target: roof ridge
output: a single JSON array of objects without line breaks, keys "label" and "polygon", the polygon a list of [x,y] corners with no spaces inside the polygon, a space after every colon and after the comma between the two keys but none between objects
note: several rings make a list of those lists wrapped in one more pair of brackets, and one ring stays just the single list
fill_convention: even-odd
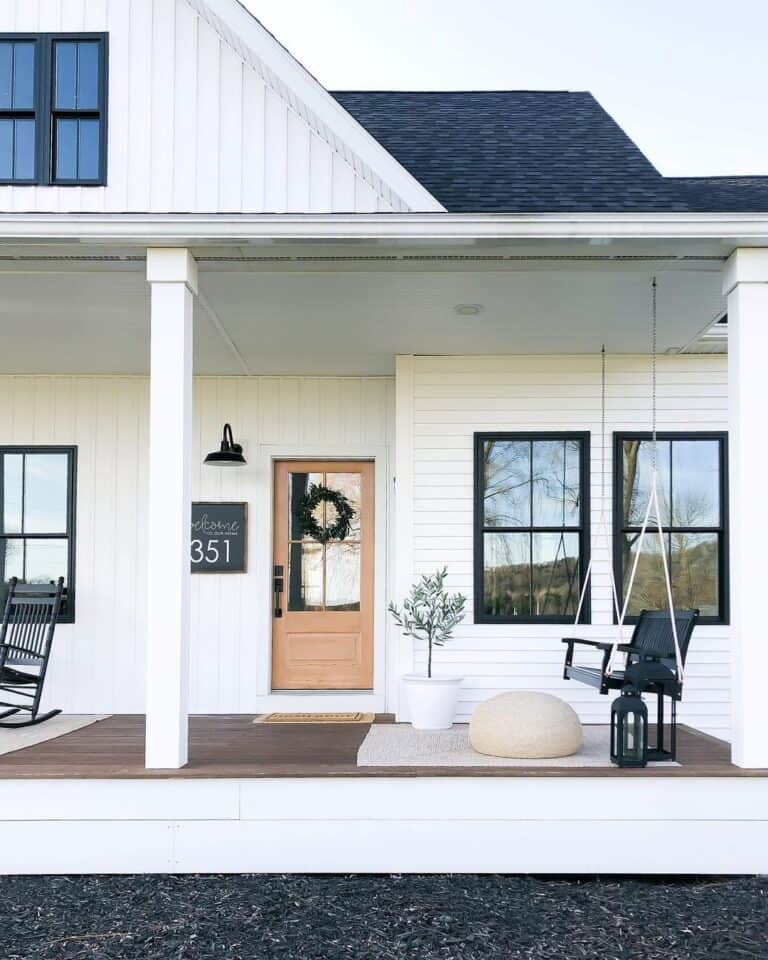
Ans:
[{"label": "roof ridge", "polygon": [[432,89],[420,90],[408,89],[328,89],[332,95],[357,93],[364,94],[423,95],[460,95],[498,93],[504,94],[521,93],[533,93],[539,95],[568,95],[587,96],[596,99],[594,94],[589,91],[583,90],[515,88],[465,89],[438,90]]}]

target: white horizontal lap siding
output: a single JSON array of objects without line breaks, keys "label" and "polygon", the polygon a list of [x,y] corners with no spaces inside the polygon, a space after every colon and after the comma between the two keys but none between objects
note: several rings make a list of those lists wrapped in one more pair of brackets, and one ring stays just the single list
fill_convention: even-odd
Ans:
[{"label": "white horizontal lap siding", "polygon": [[[145,377],[112,377],[0,376],[0,444],[78,446],[77,518],[76,623],[59,625],[46,690],[46,703],[73,713],[139,712],[143,711],[146,577],[149,382]],[[257,467],[260,443],[318,450],[316,444],[393,447],[394,382],[388,378],[365,378],[221,377],[195,380],[193,498],[249,502],[249,565],[247,574],[193,576],[191,710],[200,713],[253,712],[257,681],[267,666],[257,659],[256,628],[262,617],[258,606],[263,593],[255,562],[258,539],[268,534],[269,521],[255,509],[271,480]],[[230,419],[237,439],[244,443],[248,466],[230,471],[202,467],[202,460],[220,441],[222,426]]]},{"label": "white horizontal lap siding", "polygon": [[273,213],[288,212],[372,212],[398,210],[403,206],[376,177],[363,177],[338,150],[307,123],[254,65],[246,62],[186,0],[5,0],[0,6],[0,32],[109,32],[109,151],[107,187],[0,187],[0,211],[33,212]]},{"label": "white horizontal lap siding", "polygon": [[[468,617],[452,642],[436,653],[438,669],[464,675],[459,717],[468,719],[477,703],[510,688],[546,690],[568,700],[586,722],[605,722],[610,701],[584,685],[562,680],[563,635],[573,631],[558,625],[482,625],[473,623],[473,436],[476,431],[589,431],[592,436],[591,488],[592,548],[597,565],[592,586],[593,623],[578,632],[589,639],[613,640],[609,558],[596,531],[601,511],[600,440],[601,419],[600,360],[592,357],[528,357],[460,358],[414,357],[413,414],[413,561],[418,574],[448,565],[451,589],[463,591],[469,599]],[[725,356],[666,356],[659,359],[659,428],[669,430],[727,430],[727,385]],[[704,730],[727,736],[730,726],[730,632],[727,626],[699,626],[690,653],[681,720]],[[606,515],[610,524],[612,431],[650,429],[650,378],[648,357],[608,357],[606,449]],[[416,653],[416,666],[425,667],[426,655],[423,649]]]}]

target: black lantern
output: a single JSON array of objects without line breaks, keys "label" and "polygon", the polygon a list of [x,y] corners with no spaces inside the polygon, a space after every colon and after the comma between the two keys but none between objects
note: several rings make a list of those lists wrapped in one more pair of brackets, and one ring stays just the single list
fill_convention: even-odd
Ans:
[{"label": "black lantern", "polygon": [[208,465],[221,466],[241,466],[246,464],[241,445],[234,442],[230,423],[225,423],[223,431],[223,435],[219,450],[209,453],[203,462]]},{"label": "black lantern", "polygon": [[648,715],[647,708],[639,692],[635,687],[628,685],[622,689],[620,696],[613,701],[611,708],[610,748],[611,752],[611,761],[621,767],[646,767],[648,760]]}]

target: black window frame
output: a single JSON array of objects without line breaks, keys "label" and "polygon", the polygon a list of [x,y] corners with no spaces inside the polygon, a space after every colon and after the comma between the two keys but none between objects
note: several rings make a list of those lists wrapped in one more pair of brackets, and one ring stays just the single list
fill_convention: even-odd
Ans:
[{"label": "black window frame", "polygon": [[[591,435],[589,431],[492,431],[474,433],[474,624],[573,624],[573,615],[513,616],[493,616],[484,612],[484,538],[485,533],[547,533],[574,532],[579,535],[579,590],[582,590],[589,563],[591,544],[590,467]],[[548,441],[552,440],[577,441],[580,445],[580,522],[578,527],[535,526],[487,527],[484,522],[483,475],[483,445],[489,441]],[[591,591],[587,590],[579,622],[587,624],[591,623]]]},{"label": "black window frame", "polygon": [[[109,34],[104,32],[19,33],[0,33],[0,42],[33,42],[35,46],[35,71],[34,104],[32,110],[0,109],[0,118],[32,117],[35,121],[35,171],[33,180],[0,178],[0,186],[59,186],[100,187],[107,184],[108,155]],[[99,89],[99,108],[95,110],[58,110],[54,103],[55,66],[54,59],[55,45],[59,41],[98,42],[100,49]],[[55,176],[56,154],[56,119],[62,117],[76,119],[97,119],[99,123],[99,170],[96,178],[59,178]]]},{"label": "black window frame", "polygon": [[[668,525],[661,525],[664,533],[715,533],[718,537],[719,553],[718,588],[720,615],[716,617],[700,616],[698,623],[702,625],[730,625],[730,603],[729,570],[730,566],[729,543],[728,445],[728,431],[687,431],[657,431],[657,441],[715,441],[719,443],[719,470],[720,522],[719,526],[688,527]],[[613,438],[613,484],[612,507],[614,520],[613,527],[613,559],[614,573],[620,604],[624,602],[624,572],[622,568],[622,539],[625,533],[640,532],[641,524],[624,527],[620,520],[623,516],[623,501],[624,465],[623,442],[635,440],[649,442],[654,438],[650,431],[615,431]],[[626,623],[635,624],[639,620],[638,615],[626,616]],[[657,527],[649,527],[650,534],[655,536]],[[618,619],[614,610],[614,623]],[[670,484],[674,482],[671,475]]]},{"label": "black window frame", "polygon": [[[77,505],[77,471],[78,447],[73,445],[0,445],[0,457],[5,455],[66,454],[68,458],[68,481],[67,530],[63,537],[62,532],[29,534],[22,532],[17,534],[0,532],[0,538],[5,540],[14,539],[20,540],[68,539],[68,574],[66,586],[66,595],[59,620],[60,623],[75,623],[76,579],[76,527]],[[4,508],[0,499],[0,511]]]}]

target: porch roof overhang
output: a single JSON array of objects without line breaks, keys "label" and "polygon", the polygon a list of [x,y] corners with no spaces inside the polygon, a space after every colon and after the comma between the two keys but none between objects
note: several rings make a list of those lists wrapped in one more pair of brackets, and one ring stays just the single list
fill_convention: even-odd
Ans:
[{"label": "porch roof overhang", "polygon": [[690,213],[650,213],[455,214],[435,213],[381,214],[67,214],[0,213],[0,243],[96,242],[146,245],[255,244],[276,242],[361,241],[417,242],[496,241],[630,240],[639,241],[712,241],[729,251],[738,246],[763,246],[768,244],[768,214]]},{"label": "porch roof overhang", "polygon": [[[647,352],[650,277],[660,277],[660,350],[682,351],[725,312],[721,272],[734,248],[768,246],[768,215],[644,214],[517,215],[513,214],[262,215],[0,214],[0,270],[5,296],[0,316],[9,320],[0,373],[78,373],[143,374],[148,372],[148,290],[143,269],[148,247],[186,246],[198,261],[201,289],[195,308],[195,371],[211,375],[393,375],[395,354],[591,354],[604,342],[609,353]],[[481,304],[481,315],[469,318],[455,310],[459,304]],[[41,358],[39,342],[58,342],[58,347]],[[62,324],[69,334],[59,343]]]}]

